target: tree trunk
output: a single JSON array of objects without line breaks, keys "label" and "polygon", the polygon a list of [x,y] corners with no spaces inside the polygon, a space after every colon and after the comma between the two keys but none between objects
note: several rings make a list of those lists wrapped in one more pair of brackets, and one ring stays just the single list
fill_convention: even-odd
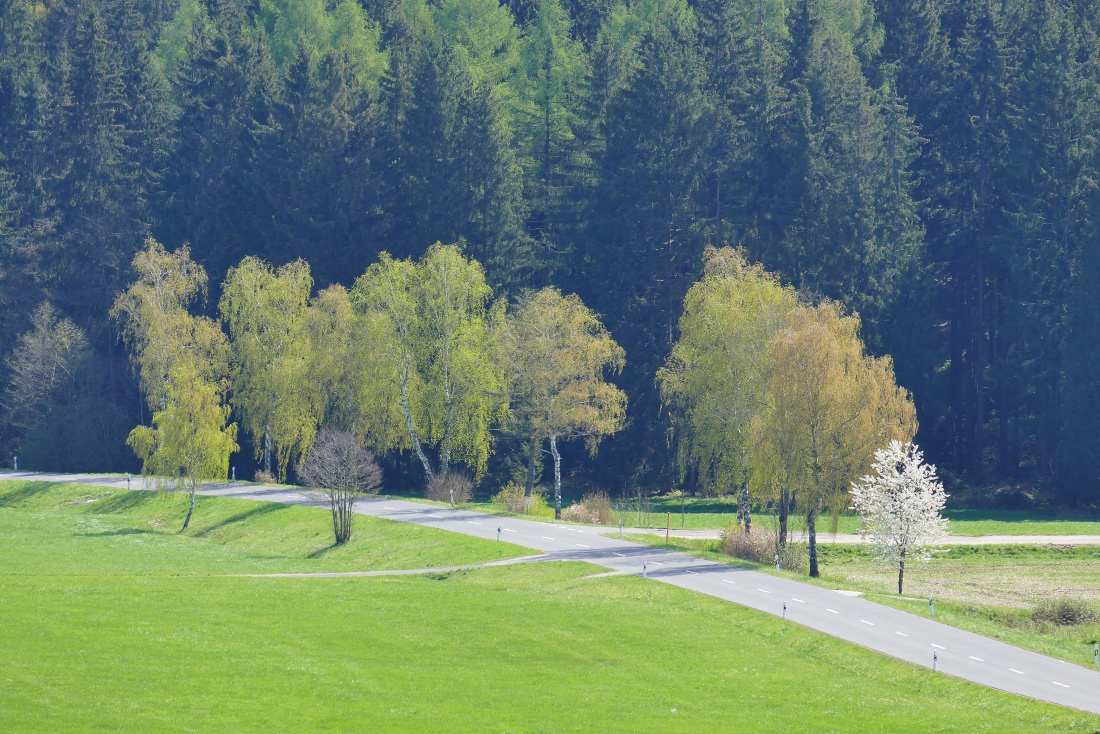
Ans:
[{"label": "tree trunk", "polygon": [[813,578],[819,577],[819,571],[817,550],[816,537],[816,522],[818,511],[814,510],[807,515],[807,522],[809,542],[809,576]]},{"label": "tree trunk", "polygon": [[898,588],[898,594],[901,595],[902,593],[905,562],[905,555],[903,550],[901,557],[899,565]]},{"label": "tree trunk", "polygon": [[744,508],[741,513],[744,532],[747,534],[751,532],[751,510],[749,498],[749,487],[747,473],[742,482],[740,496],[738,506]]},{"label": "tree trunk", "polygon": [[529,499],[532,495],[535,478],[534,476],[538,447],[538,441],[532,436],[529,446],[528,465],[527,478],[525,492],[525,498]]},{"label": "tree trunk", "polygon": [[556,436],[552,434],[550,437],[550,446],[554,461],[555,483],[555,519],[561,520],[561,466],[560,455],[556,446]]},{"label": "tree trunk", "polygon": [[264,442],[264,472],[271,476],[271,463],[272,443],[269,425],[265,425]]},{"label": "tree trunk", "polygon": [[430,462],[424,452],[414,425],[408,403],[407,392],[410,366],[407,358],[402,376],[401,387],[401,406],[407,425],[414,448],[423,465],[427,479],[430,483],[434,477]]},{"label": "tree trunk", "polygon": [[339,505],[335,492],[330,493],[330,506],[332,515],[334,534],[334,542],[338,545],[341,541],[341,529]]},{"label": "tree trunk", "polygon": [[783,488],[780,492],[778,512],[779,514],[779,549],[785,548],[788,535],[790,498],[789,490]]},{"label": "tree trunk", "polygon": [[190,495],[190,503],[189,510],[186,516],[181,532],[187,529],[195,507],[195,490],[191,489],[189,493]]}]

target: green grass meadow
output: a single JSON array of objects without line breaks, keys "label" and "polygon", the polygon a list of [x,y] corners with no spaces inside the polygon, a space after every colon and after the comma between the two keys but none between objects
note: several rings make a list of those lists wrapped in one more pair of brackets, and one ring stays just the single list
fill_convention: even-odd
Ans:
[{"label": "green grass meadow", "polygon": [[1004,694],[905,664],[747,609],[634,576],[586,578],[601,570],[581,563],[524,564],[438,574],[346,578],[258,578],[229,574],[284,571],[415,567],[492,560],[523,549],[380,520],[357,525],[358,538],[345,549],[324,551],[328,514],[317,508],[280,508],[237,500],[200,498],[194,533],[178,534],[183,498],[142,493],[126,495],[95,487],[0,485],[0,732],[112,731],[631,732],[1100,732],[1100,718]]},{"label": "green grass meadow", "polygon": [[[978,510],[945,510],[943,514],[949,521],[949,532],[956,535],[973,536],[1004,535],[1100,535],[1100,519],[1038,514],[1020,511]],[[678,497],[663,496],[650,499],[650,512],[625,511],[616,514],[616,518],[622,518],[625,527],[648,528],[665,528],[667,522],[673,530],[725,530],[736,522],[736,500],[732,497],[700,498],[685,498],[683,504]],[[853,515],[842,515],[838,518],[837,533],[859,533],[860,519]],[[498,514],[507,514],[498,506],[486,500],[466,504],[471,509]],[[774,516],[761,513],[754,515],[754,521],[767,526],[776,522]],[[800,516],[795,515],[790,518],[792,532],[802,532],[804,523]],[[825,518],[819,522],[819,532],[832,532],[831,518]],[[553,520],[549,518],[531,517],[535,520]]]}]

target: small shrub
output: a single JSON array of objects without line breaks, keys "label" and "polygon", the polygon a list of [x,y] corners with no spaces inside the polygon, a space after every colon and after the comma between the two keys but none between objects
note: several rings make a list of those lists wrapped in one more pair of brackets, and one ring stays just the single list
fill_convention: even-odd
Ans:
[{"label": "small shrub", "polygon": [[554,507],[549,504],[545,491],[540,491],[537,493],[533,493],[530,499],[531,501],[527,507],[526,514],[537,517],[546,517],[551,518],[555,517],[555,512]]},{"label": "small shrub", "polygon": [[491,498],[492,502],[509,512],[517,514],[526,514],[539,517],[554,517],[554,510],[549,505],[546,499],[546,490],[540,487],[535,487],[528,504],[525,495],[525,487],[513,482],[506,486]]},{"label": "small shrub", "polygon": [[276,482],[276,478],[273,474],[261,470],[257,470],[254,476],[254,482],[262,484],[273,484]]},{"label": "small shrub", "polygon": [[[733,526],[723,534],[719,547],[721,553],[752,562],[774,566],[776,551],[776,537],[773,532],[756,530],[746,534],[739,526]],[[801,573],[806,571],[807,563],[805,546],[788,543],[779,552],[780,569]]]},{"label": "small shrub", "polygon": [[1053,624],[1061,626],[1073,626],[1094,623],[1098,618],[1096,610],[1092,605],[1082,599],[1064,598],[1059,598],[1044,602],[1035,609],[1031,616],[1032,621],[1042,624]]},{"label": "small shrub", "polygon": [[473,495],[473,482],[468,476],[459,472],[451,472],[444,476],[435,475],[428,483],[426,489],[428,499],[443,502],[452,502],[456,505],[468,503]]},{"label": "small shrub", "polygon": [[517,483],[513,482],[503,488],[491,498],[492,503],[509,512],[516,513],[523,513],[525,509],[524,497],[525,489]]},{"label": "small shrub", "polygon": [[608,493],[602,490],[585,494],[581,502],[575,503],[564,510],[561,516],[563,520],[593,524],[610,524],[612,517],[612,505]]}]

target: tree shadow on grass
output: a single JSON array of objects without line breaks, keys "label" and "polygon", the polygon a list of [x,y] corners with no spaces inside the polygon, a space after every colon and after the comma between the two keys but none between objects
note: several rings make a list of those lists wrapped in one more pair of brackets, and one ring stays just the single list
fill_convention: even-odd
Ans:
[{"label": "tree shadow on grass", "polygon": [[308,559],[316,559],[325,557],[329,553],[348,544],[338,544],[334,542],[330,545],[316,549],[305,556]]},{"label": "tree shadow on grass", "polygon": [[132,491],[130,492],[117,492],[92,503],[86,504],[86,512],[93,514],[111,514],[122,513],[139,508],[151,502],[160,500],[159,493],[152,492]]},{"label": "tree shadow on grass", "polygon": [[164,534],[151,529],[131,528],[124,528],[108,531],[84,533],[75,534],[81,537],[108,537],[117,536],[140,535],[162,535]]},{"label": "tree shadow on grass", "polygon": [[[194,537],[204,537],[217,530],[233,524],[239,523],[284,510],[289,508],[287,505],[282,505],[275,503],[259,503],[257,506],[228,517],[200,530],[194,534]],[[201,511],[197,507],[196,514]]]},{"label": "tree shadow on grass", "polygon": [[54,482],[40,481],[27,482],[17,489],[0,494],[0,507],[11,508],[19,507],[37,495],[43,494],[60,485]]}]

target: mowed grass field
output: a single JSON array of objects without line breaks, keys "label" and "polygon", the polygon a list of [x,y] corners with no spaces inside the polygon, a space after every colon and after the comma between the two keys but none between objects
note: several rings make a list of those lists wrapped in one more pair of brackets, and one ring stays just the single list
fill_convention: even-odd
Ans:
[{"label": "mowed grass field", "polygon": [[[982,510],[946,510],[943,514],[949,521],[949,532],[958,535],[977,536],[1000,535],[1100,535],[1100,518],[1074,518],[1012,511]],[[636,527],[663,527],[670,521],[672,529],[726,529],[736,521],[736,502],[731,498],[696,499],[687,497],[682,510],[679,498],[656,498],[651,503],[652,511],[647,522]],[[860,526],[859,517],[852,515],[841,515],[836,532],[845,533],[858,533]],[[819,525],[819,531],[832,532],[831,519],[825,518]],[[798,532],[802,529],[802,519],[796,516],[791,518],[793,528]],[[774,517],[760,514],[756,520],[765,524],[774,523]],[[627,519],[646,520],[634,512]]]},{"label": "mowed grass field", "polygon": [[[977,536],[1002,535],[1100,535],[1100,518],[1056,516],[1016,511],[978,510],[947,510],[942,514],[949,519],[949,532],[956,535]],[[735,498],[686,498],[682,507],[679,497],[658,497],[651,500],[649,513],[626,511],[616,513],[616,520],[622,518],[625,527],[648,528],[665,528],[669,522],[672,529],[705,530],[725,530],[737,521]],[[837,533],[859,533],[860,519],[853,515],[841,515],[838,520]],[[481,511],[502,514],[501,508],[488,501],[469,503],[468,507]],[[775,524],[775,517],[764,514],[754,515],[754,521],[762,526],[770,527]],[[804,524],[800,516],[792,516],[790,520],[793,533],[802,532]],[[826,518],[819,522],[819,532],[832,533],[831,518]]]},{"label": "mowed grass field", "polygon": [[[518,565],[439,574],[345,578],[256,578],[228,574],[299,570],[315,562],[348,568],[419,566],[429,560],[474,562],[498,559],[507,546],[383,521],[361,524],[356,547],[318,554],[322,539],[298,540],[284,535],[329,525],[326,511],[312,508],[268,509],[267,504],[215,499],[200,502],[196,518],[213,524],[195,534],[177,534],[181,498],[139,494],[139,502],[113,493],[89,503],[97,488],[4,485],[0,493],[0,731],[334,731],[561,732],[565,731],[1018,732],[1100,731],[1100,718],[1010,696],[904,664],[756,612],[637,577],[588,578],[600,570],[580,563]],[[404,547],[411,555],[404,557],[384,548]]]}]

